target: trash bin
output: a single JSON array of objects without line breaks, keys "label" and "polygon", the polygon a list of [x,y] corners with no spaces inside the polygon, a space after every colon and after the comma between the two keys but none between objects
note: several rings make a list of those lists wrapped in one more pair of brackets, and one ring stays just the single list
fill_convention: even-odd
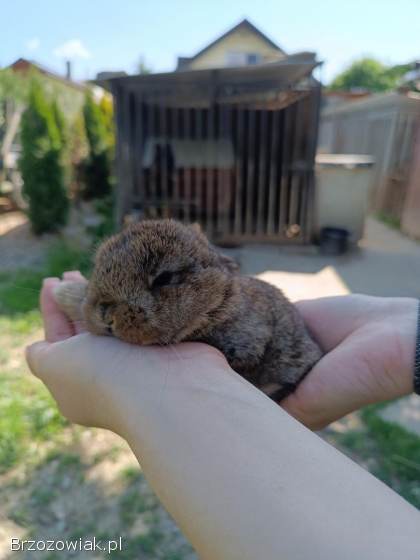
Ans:
[{"label": "trash bin", "polygon": [[315,234],[319,241],[322,228],[335,228],[347,230],[349,234],[349,242],[353,244],[362,238],[364,230],[365,219],[368,207],[370,189],[373,181],[373,171],[374,159],[367,155],[341,154],[317,154],[316,159],[315,225]]}]

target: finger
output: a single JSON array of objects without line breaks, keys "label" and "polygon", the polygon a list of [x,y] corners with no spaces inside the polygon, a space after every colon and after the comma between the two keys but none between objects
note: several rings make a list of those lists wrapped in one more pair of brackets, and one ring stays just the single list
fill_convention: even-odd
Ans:
[{"label": "finger", "polygon": [[50,347],[50,343],[43,341],[34,343],[25,349],[25,357],[29,367],[30,371],[37,377],[42,378],[42,371],[43,373],[42,362],[43,358]]},{"label": "finger", "polygon": [[281,406],[294,417],[311,429],[316,430],[323,428],[332,422],[368,404],[382,400],[368,361],[357,350],[357,346],[350,340],[323,357],[314,367],[298,387],[296,391],[281,402]]},{"label": "finger", "polygon": [[75,271],[67,271],[63,273],[63,280],[72,281],[80,281],[85,282],[86,280],[84,276],[77,270],[73,270]]},{"label": "finger", "polygon": [[[85,277],[77,270],[72,271],[67,271],[63,273],[63,280],[68,281],[77,282],[81,282],[86,283],[87,281]],[[76,334],[79,334],[86,331],[85,324],[81,320],[73,322],[73,327]]]},{"label": "finger", "polygon": [[349,295],[347,296],[338,296],[321,298],[310,300],[304,300],[296,303],[298,310],[302,317],[306,325],[316,341],[318,342],[324,351],[328,352],[339,345],[342,342],[353,332],[371,319],[373,315],[381,309],[383,304],[383,299],[368,296],[358,295]]},{"label": "finger", "polygon": [[54,288],[61,281],[57,278],[46,278],[44,280],[40,298],[40,302],[41,312],[43,317],[45,336],[46,341],[50,342],[54,342],[68,338],[74,335],[74,330],[71,323],[63,312],[59,308],[54,298],[53,292]]}]

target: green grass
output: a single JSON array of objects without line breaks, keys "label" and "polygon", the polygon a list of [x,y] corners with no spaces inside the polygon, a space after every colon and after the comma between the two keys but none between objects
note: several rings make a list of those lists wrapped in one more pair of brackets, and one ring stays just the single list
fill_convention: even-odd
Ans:
[{"label": "green grass", "polygon": [[33,450],[33,444],[53,439],[67,423],[59,413],[53,400],[45,388],[36,381],[28,376],[23,377],[18,371],[13,370],[0,373],[0,473],[6,471],[21,461],[28,459]]},{"label": "green grass", "polygon": [[6,471],[27,457],[33,443],[50,440],[67,424],[58,412],[55,404],[46,389],[38,382],[22,371],[22,366],[15,366],[13,360],[23,363],[23,347],[28,337],[39,329],[42,323],[38,306],[39,294],[43,277],[48,276],[60,276],[65,270],[79,269],[84,273],[88,272],[90,259],[89,254],[74,248],[61,241],[51,246],[47,253],[46,264],[42,270],[19,270],[13,273],[0,273],[0,341],[1,345],[0,358],[0,472]]},{"label": "green grass", "polygon": [[80,250],[75,248],[63,241],[57,241],[48,249],[45,267],[41,269],[31,270],[23,269],[13,272],[0,274],[0,315],[5,315],[12,316],[21,314],[24,321],[28,319],[22,315],[38,309],[40,287],[41,288],[43,277],[59,277],[67,270],[80,270],[83,274],[87,274],[90,270],[91,266],[91,256],[89,252]]},{"label": "green grass", "polygon": [[382,212],[378,212],[376,215],[377,219],[393,229],[399,230],[401,225],[400,219]]},{"label": "green grass", "polygon": [[[64,271],[77,269],[86,275],[90,271],[91,255],[86,251],[81,251],[60,240],[49,248],[42,268],[0,274],[0,493],[1,513],[25,530],[25,538],[36,538],[48,531],[56,532],[49,537],[66,538],[101,537],[102,530],[104,540],[115,539],[115,535],[123,535],[124,550],[110,557],[130,560],[137,558],[167,560],[182,560],[191,554],[189,546],[171,531],[166,534],[166,524],[162,532],[162,512],[155,497],[138,468],[127,467],[119,474],[118,461],[121,449],[115,444],[100,447],[97,452],[79,454],[79,450],[84,450],[83,429],[71,426],[61,415],[46,388],[36,379],[27,373],[23,355],[24,346],[41,334],[42,321],[38,307],[39,294],[43,278],[49,276],[61,276]],[[118,493],[111,492],[109,483],[102,487],[101,474],[95,479],[95,467],[103,461],[116,462],[115,486]],[[58,525],[55,511],[65,512],[65,528]],[[102,524],[102,512],[106,518],[113,519],[112,530]],[[58,558],[60,553],[45,554],[46,558]],[[96,234],[98,240],[104,232],[99,230]],[[80,499],[80,506],[74,507],[74,501]],[[67,492],[68,499],[63,500]]]},{"label": "green grass", "polygon": [[132,485],[122,495],[119,500],[120,510],[120,517],[125,527],[128,527],[132,525],[139,514],[152,511],[156,508],[158,504],[156,499],[153,494],[146,494],[139,491],[138,485]]},{"label": "green grass", "polygon": [[352,458],[369,463],[369,470],[378,478],[392,488],[414,506],[420,509],[420,438],[396,424],[385,421],[377,414],[384,404],[369,406],[361,412],[364,425],[364,430],[335,434],[333,438],[335,442],[345,450],[349,451]]}]

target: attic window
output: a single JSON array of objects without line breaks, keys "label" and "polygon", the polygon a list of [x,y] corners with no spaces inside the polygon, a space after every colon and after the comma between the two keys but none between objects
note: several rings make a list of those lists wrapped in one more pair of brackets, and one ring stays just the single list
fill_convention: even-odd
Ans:
[{"label": "attic window", "polygon": [[238,66],[257,65],[261,60],[261,55],[258,53],[232,51],[228,51],[225,58],[226,60],[226,66],[234,67]]},{"label": "attic window", "polygon": [[261,55],[257,53],[248,53],[247,56],[247,64],[250,65],[254,65],[259,63],[261,59]]}]

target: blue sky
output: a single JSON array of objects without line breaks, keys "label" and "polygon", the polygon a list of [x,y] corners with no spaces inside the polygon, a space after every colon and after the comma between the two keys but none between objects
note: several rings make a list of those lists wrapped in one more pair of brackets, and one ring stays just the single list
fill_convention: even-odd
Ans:
[{"label": "blue sky", "polygon": [[190,56],[242,19],[246,17],[288,52],[313,49],[325,63],[322,73],[323,80],[327,81],[355,58],[371,54],[386,63],[403,63],[420,57],[420,0],[355,0],[351,1],[267,0],[195,0],[118,0],[73,0],[69,2],[54,0],[0,0],[2,27],[0,43],[0,66],[5,66],[21,56],[36,60],[53,70],[63,72],[65,54],[72,54],[74,74],[77,79],[92,78],[100,70],[123,69],[130,73],[135,72],[140,56],[155,71],[173,71],[177,55]]}]

